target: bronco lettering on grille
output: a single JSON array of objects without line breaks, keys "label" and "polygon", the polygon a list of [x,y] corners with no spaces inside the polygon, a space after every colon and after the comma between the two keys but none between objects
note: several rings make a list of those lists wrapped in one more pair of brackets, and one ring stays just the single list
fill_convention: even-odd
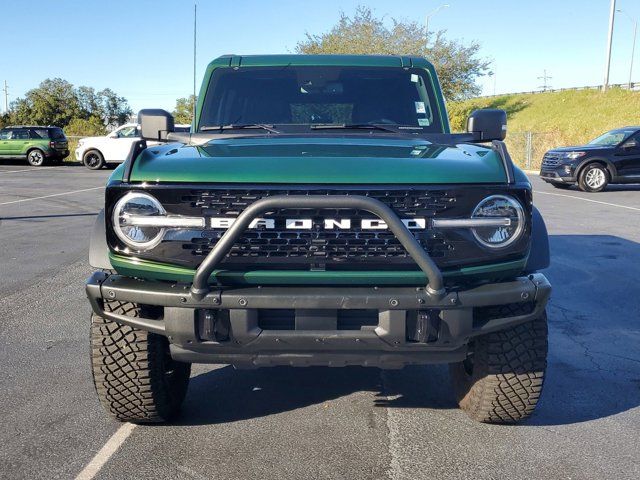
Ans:
[{"label": "bronco lettering on grille", "polygon": [[[321,225],[322,229],[329,230],[335,229],[346,230],[353,228],[358,228],[362,230],[384,230],[388,228],[385,222],[379,219],[363,219],[359,221],[359,225],[354,225],[351,219],[339,218],[341,219],[325,219]],[[305,218],[297,218],[295,219],[285,219],[284,228],[292,230],[309,230],[313,229],[314,223],[313,219]],[[237,218],[223,217],[214,217],[210,219],[209,224],[211,229],[229,229]],[[257,218],[252,221],[249,227],[250,229],[261,228],[271,230],[276,228],[275,219],[269,219]],[[422,230],[426,229],[426,218],[411,218],[401,220],[408,229],[418,230]]]}]

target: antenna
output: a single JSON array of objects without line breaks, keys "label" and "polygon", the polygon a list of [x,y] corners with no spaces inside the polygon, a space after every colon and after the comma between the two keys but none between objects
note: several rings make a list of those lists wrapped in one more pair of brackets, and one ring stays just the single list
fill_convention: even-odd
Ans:
[{"label": "antenna", "polygon": [[193,117],[195,121],[196,108],[196,104],[195,100],[196,94],[196,58],[197,48],[196,44],[197,32],[197,4],[194,0],[194,19],[193,42],[193,96],[194,100],[193,109]]},{"label": "antenna", "polygon": [[548,90],[551,89],[551,85],[547,82],[553,78],[551,76],[547,74],[547,70],[545,68],[543,76],[541,76],[537,77],[538,80],[542,80],[543,81],[543,85],[542,85],[537,88],[540,88],[543,92]]}]

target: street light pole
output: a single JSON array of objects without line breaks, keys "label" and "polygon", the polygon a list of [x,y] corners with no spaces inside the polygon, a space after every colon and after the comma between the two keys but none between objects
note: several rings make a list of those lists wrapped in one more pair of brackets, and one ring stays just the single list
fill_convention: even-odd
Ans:
[{"label": "street light pole", "polygon": [[635,51],[637,33],[638,21],[634,19],[634,29],[633,40],[631,58],[630,66],[629,79],[629,88],[631,91],[632,85],[632,81],[633,67]]},{"label": "street light pole", "polygon": [[608,89],[611,59],[612,42],[614,26],[616,8],[616,0],[611,0],[608,39],[606,60],[604,81],[602,89],[603,93]]},{"label": "street light pole", "polygon": [[426,45],[428,48],[429,27],[429,23],[430,17],[434,16],[437,13],[441,10],[449,7],[449,4],[443,4],[438,7],[426,15],[425,20],[425,29],[426,41]]},{"label": "street light pole", "polygon": [[617,12],[625,14],[630,20],[634,25],[634,29],[631,55],[629,76],[628,87],[630,91],[632,87],[632,78],[634,62],[635,51],[637,32],[638,20],[630,16],[625,10],[616,10]]}]

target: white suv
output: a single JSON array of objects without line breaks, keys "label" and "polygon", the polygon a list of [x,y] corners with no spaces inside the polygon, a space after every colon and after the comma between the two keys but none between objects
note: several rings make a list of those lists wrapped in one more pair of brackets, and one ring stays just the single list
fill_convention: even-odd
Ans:
[{"label": "white suv", "polygon": [[[136,124],[125,124],[107,135],[98,137],[87,137],[79,140],[75,153],[76,160],[80,161],[88,168],[94,170],[98,170],[108,163],[121,163],[126,160],[132,149],[133,144],[141,139],[139,126]],[[190,125],[175,125],[176,131],[182,131],[189,132]],[[159,142],[147,142],[148,145],[157,145]]]}]

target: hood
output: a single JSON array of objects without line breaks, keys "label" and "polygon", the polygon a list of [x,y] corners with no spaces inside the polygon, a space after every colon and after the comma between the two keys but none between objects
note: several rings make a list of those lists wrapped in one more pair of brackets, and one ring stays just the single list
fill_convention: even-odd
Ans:
[{"label": "hood", "polygon": [[581,145],[577,146],[573,146],[561,147],[555,148],[549,151],[549,153],[559,153],[577,151],[590,151],[603,150],[607,150],[612,148],[611,146],[593,145]]},{"label": "hood", "polygon": [[201,147],[174,143],[146,149],[137,159],[131,173],[131,181],[141,182],[236,183],[356,184],[500,183],[506,182],[506,177],[501,159],[491,148],[468,144],[450,145],[437,145],[422,139],[407,139],[345,136],[339,137],[262,136],[258,137],[241,137],[213,140]]}]

